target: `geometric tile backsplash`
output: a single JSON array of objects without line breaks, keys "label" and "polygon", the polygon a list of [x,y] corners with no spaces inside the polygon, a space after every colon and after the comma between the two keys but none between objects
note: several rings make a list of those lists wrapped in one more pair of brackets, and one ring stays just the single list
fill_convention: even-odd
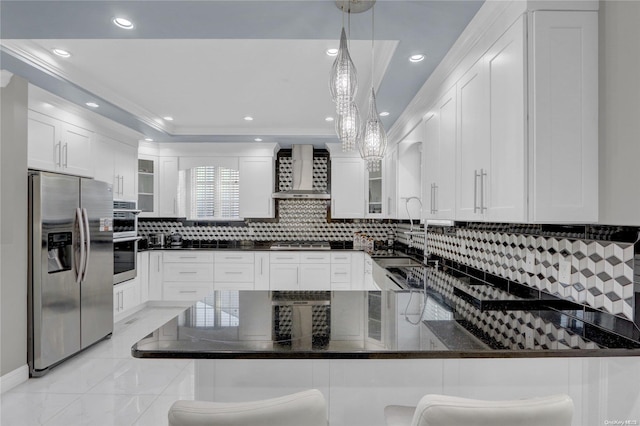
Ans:
[{"label": "geometric tile backsplash", "polygon": [[[429,230],[427,237],[427,252],[551,294],[563,299],[573,301],[634,321],[634,267],[635,259],[633,243],[590,240],[517,234],[455,227],[443,232]],[[569,279],[563,281],[560,274],[561,262],[570,264]],[[534,261],[532,268],[527,267],[527,256]]]},{"label": "geometric tile backsplash", "polygon": [[375,223],[327,222],[327,202],[323,200],[279,200],[279,221],[252,221],[240,226],[183,226],[182,221],[157,221],[142,218],[139,223],[139,233],[141,237],[156,232],[169,233],[173,231],[179,232],[184,239],[196,241],[205,240],[216,240],[239,241],[245,240],[258,241],[352,241],[355,232],[363,232],[377,240],[386,240],[389,231],[395,234],[396,225],[392,223]]}]

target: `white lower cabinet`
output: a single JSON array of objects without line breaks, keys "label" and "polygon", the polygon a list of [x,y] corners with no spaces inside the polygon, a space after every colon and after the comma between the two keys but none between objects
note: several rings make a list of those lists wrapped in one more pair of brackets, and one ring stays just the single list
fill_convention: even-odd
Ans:
[{"label": "white lower cabinet", "polygon": [[145,251],[137,253],[137,274],[139,282],[140,288],[140,303],[145,304],[149,299],[149,251]]},{"label": "white lower cabinet", "polygon": [[173,252],[165,251],[163,254],[163,300],[168,301],[196,301],[204,297],[213,292],[214,274],[214,259],[213,252],[197,251],[185,251]]},{"label": "white lower cabinet", "polygon": [[214,290],[253,290],[255,278],[254,273],[254,253],[250,252],[215,252],[214,257],[215,261],[214,286]]},{"label": "white lower cabinet", "polygon": [[254,252],[254,290],[269,290],[270,286],[270,267],[269,252]]},{"label": "white lower cabinet", "polygon": [[148,274],[148,280],[149,288],[148,292],[150,301],[158,301],[163,300],[162,290],[163,280],[162,272],[163,262],[163,253],[159,251],[149,251]]},{"label": "white lower cabinet", "polygon": [[141,308],[142,306],[140,302],[140,283],[138,277],[137,277],[114,286],[113,290],[114,294],[113,298],[114,314],[114,322],[118,321],[127,315],[135,312],[136,308]]},{"label": "white lower cabinet", "polygon": [[331,264],[312,264],[299,264],[300,278],[299,290],[331,290]]},{"label": "white lower cabinet", "polygon": [[270,268],[270,290],[299,290],[299,263],[293,263],[289,264],[285,263],[271,263]]}]

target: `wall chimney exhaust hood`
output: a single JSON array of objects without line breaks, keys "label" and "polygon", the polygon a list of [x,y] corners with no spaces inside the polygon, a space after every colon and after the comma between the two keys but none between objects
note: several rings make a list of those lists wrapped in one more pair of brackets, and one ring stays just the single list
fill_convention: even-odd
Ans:
[{"label": "wall chimney exhaust hood", "polygon": [[272,198],[277,199],[330,199],[330,194],[324,191],[313,190],[313,145],[292,145],[292,189],[290,190],[277,192],[272,194]]}]

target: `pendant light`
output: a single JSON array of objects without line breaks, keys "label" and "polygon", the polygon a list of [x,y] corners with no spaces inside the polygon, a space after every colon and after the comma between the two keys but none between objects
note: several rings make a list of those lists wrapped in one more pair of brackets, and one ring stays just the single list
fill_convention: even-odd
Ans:
[{"label": "pendant light", "polygon": [[366,161],[368,172],[374,172],[379,171],[381,166],[381,162],[384,157],[387,145],[387,136],[378,114],[377,110],[375,92],[373,87],[374,83],[374,9],[372,9],[372,21],[371,82],[371,92],[369,100],[369,108],[367,118],[364,124],[359,142],[359,149],[361,157]]},{"label": "pendant light", "polygon": [[361,121],[359,111],[355,103],[356,102],[351,102],[345,114],[338,115],[335,126],[337,134],[342,143],[342,148],[343,152],[349,152],[354,150],[358,142],[361,128]]},{"label": "pendant light", "polygon": [[346,33],[343,25],[341,33],[339,50],[333,65],[330,76],[329,85],[332,98],[336,105],[336,111],[338,115],[345,114],[349,109],[350,105],[353,101],[357,90],[357,76],[356,69],[351,58],[348,50]]}]

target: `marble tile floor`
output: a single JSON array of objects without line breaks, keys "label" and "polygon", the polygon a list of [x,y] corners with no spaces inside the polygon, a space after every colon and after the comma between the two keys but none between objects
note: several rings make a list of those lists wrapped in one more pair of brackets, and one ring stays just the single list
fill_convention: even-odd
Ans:
[{"label": "marble tile floor", "polygon": [[194,363],[190,360],[135,359],[130,354],[130,348],[137,341],[176,315],[184,308],[148,307],[115,324],[112,338],[101,342],[61,364],[41,378],[33,378],[1,395],[0,426],[62,425],[67,426],[87,425],[96,426],[158,426],[167,425],[167,413],[170,406],[176,399],[194,399]]}]

